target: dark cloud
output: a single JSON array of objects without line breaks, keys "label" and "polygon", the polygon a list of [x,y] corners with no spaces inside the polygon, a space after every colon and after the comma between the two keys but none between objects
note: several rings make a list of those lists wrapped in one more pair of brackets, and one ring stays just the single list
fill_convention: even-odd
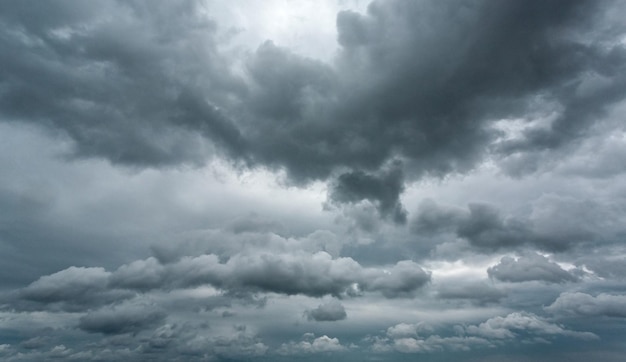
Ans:
[{"label": "dark cloud", "polygon": [[457,232],[458,235],[470,241],[473,245],[483,248],[496,249],[502,247],[518,246],[528,241],[528,237],[532,232],[527,224],[512,218],[504,218],[496,208],[491,205],[474,203],[468,205],[469,211],[469,215],[458,225]]},{"label": "dark cloud", "polygon": [[346,319],[347,314],[343,305],[339,302],[333,299],[332,301],[325,303],[320,304],[317,308],[311,310],[307,310],[305,314],[309,320],[314,320],[319,322],[324,321],[337,321]]},{"label": "dark cloud", "polygon": [[470,203],[467,210],[440,205],[431,200],[425,200],[420,204],[418,211],[411,225],[413,232],[419,234],[432,235],[440,233],[455,233],[458,237],[468,240],[472,246],[483,249],[492,250],[509,247],[516,247],[524,244],[533,241],[532,230],[529,223],[511,217],[507,218],[503,216],[499,210],[492,205],[481,203]]},{"label": "dark cloud", "polygon": [[557,314],[586,316],[595,317],[600,316],[626,318],[626,296],[622,295],[616,295],[603,293],[595,296],[580,292],[564,292],[549,306],[544,308],[546,311]]},{"label": "dark cloud", "polygon": [[510,257],[503,257],[499,264],[488,268],[487,272],[490,277],[503,281],[514,282],[520,282],[538,280],[553,283],[575,282],[579,280],[577,276],[563,269],[556,263],[541,255],[532,253],[515,259]]},{"label": "dark cloud", "polygon": [[400,164],[396,163],[388,170],[384,171],[377,175],[368,174],[361,171],[355,171],[342,174],[338,177],[329,194],[329,198],[336,203],[357,203],[364,200],[369,200],[375,204],[380,214],[385,217],[391,217],[394,222],[401,224],[406,222],[407,215],[400,201],[400,195],[404,189],[404,182],[403,175]]},{"label": "dark cloud", "polygon": [[163,322],[166,316],[164,312],[153,306],[145,305],[120,305],[112,307],[108,307],[91,312],[81,318],[78,327],[82,330],[92,333],[113,334],[134,333],[144,329],[153,327]]},{"label": "dark cloud", "polygon": [[[421,353],[426,360],[591,360],[604,354],[617,362],[624,353],[624,236],[626,232],[623,114],[626,94],[625,5],[617,1],[521,2],[512,0],[428,1],[375,0],[360,13],[344,9],[361,6],[361,1],[330,2],[301,17],[299,4],[186,0],[178,2],[134,0],[88,3],[72,0],[0,2],[0,72],[0,356],[1,360],[247,361],[412,359],[404,353]],[[324,39],[306,49],[311,58],[297,53],[292,43],[309,39],[308,31]],[[313,57],[321,47],[335,58],[326,62]]]},{"label": "dark cloud", "polygon": [[[624,97],[623,65],[626,54],[615,40],[621,25],[602,23],[602,8],[597,2],[533,3],[478,1],[464,4],[432,2],[408,4],[402,1],[373,2],[364,15],[346,11],[336,16],[340,50],[336,63],[329,65],[293,53],[266,41],[243,64],[247,77],[236,76],[230,56],[220,51],[215,35],[220,23],[199,15],[200,4],[193,1],[153,6],[140,1],[128,3],[104,3],[89,7],[61,1],[41,7],[28,2],[2,7],[2,46],[14,50],[2,59],[3,94],[0,111],[5,120],[32,122],[62,131],[75,141],[76,155],[104,157],[116,163],[153,166],[204,162],[212,145],[233,160],[284,168],[295,182],[324,179],[339,172],[337,199],[352,202],[362,199],[376,200],[382,213],[403,221],[404,213],[395,194],[401,191],[402,177],[371,174],[394,158],[404,159],[409,179],[425,173],[439,175],[471,169],[486,153],[496,134],[489,129],[492,119],[523,117],[539,105],[560,110],[557,118],[547,129],[525,133],[521,139],[503,143],[497,149],[503,156],[559,147],[577,138],[606,108]],[[587,74],[597,74],[610,82],[603,86],[587,86]]]},{"label": "dark cloud", "polygon": [[623,231],[620,222],[622,213],[618,206],[612,202],[603,203],[591,200],[585,200],[553,195],[544,195],[530,203],[532,211],[528,217],[508,216],[491,204],[481,203],[469,203],[467,210],[438,204],[431,200],[426,200],[421,203],[415,216],[411,222],[411,230],[418,235],[434,235],[444,233],[451,233],[468,241],[472,246],[485,251],[491,251],[503,248],[518,248],[529,245],[545,250],[561,252],[589,242],[613,243]]},{"label": "dark cloud", "polygon": [[[187,1],[175,5],[162,2],[156,7],[140,2],[122,3],[108,2],[87,7],[68,1],[59,1],[43,6],[26,1],[15,6],[4,4],[2,8],[2,44],[16,50],[2,59],[3,88],[8,89],[0,102],[0,112],[4,120],[35,122],[63,132],[75,140],[75,155],[104,157],[115,163],[142,165],[161,165],[204,162],[207,156],[206,142],[196,136],[196,132],[206,135],[228,151],[240,146],[237,131],[207,99],[213,88],[225,94],[237,88],[241,82],[230,76],[228,65],[218,54],[213,36],[216,24],[198,15],[198,3]],[[197,83],[203,83],[204,90],[196,88]],[[111,21],[101,21],[104,15]]]}]

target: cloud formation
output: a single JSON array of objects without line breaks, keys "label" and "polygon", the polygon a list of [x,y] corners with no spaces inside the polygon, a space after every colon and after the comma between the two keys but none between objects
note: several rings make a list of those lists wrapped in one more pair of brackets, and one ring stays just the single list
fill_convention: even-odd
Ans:
[{"label": "cloud formation", "polygon": [[626,207],[626,128],[622,119],[626,109],[626,4],[615,0],[591,1],[436,0],[254,1],[185,0],[177,2],[136,0],[87,3],[74,0],[0,2],[0,71],[0,358],[4,361],[78,360],[83,361],[175,361],[408,360],[414,352],[429,360],[568,361],[621,361],[626,354],[624,318]]},{"label": "cloud formation", "polygon": [[586,316],[626,317],[626,296],[622,295],[615,295],[602,293],[594,297],[588,294],[579,292],[565,292],[560,295],[551,305],[545,308],[546,311],[559,314],[570,314]]},{"label": "cloud formation", "polygon": [[[497,152],[505,157],[561,147],[575,140],[606,107],[624,97],[623,61],[626,57],[619,45],[606,38],[604,49],[582,39],[592,36],[600,20],[582,14],[598,14],[600,6],[594,2],[527,4],[481,1],[461,5],[430,2],[408,5],[401,1],[372,2],[365,15],[345,10],[337,15],[339,53],[335,63],[327,64],[295,54],[268,41],[260,45],[242,65],[247,76],[241,76],[232,65],[236,61],[220,48],[218,36],[219,20],[202,17],[202,2],[188,1],[181,4],[105,3],[90,7],[61,2],[44,6],[17,5],[3,8],[4,46],[15,50],[3,60],[5,92],[0,109],[4,118],[34,123],[62,131],[75,142],[75,155],[104,157],[115,163],[156,166],[203,162],[212,146],[237,162],[285,168],[294,181],[324,179],[344,168],[352,170],[339,177],[338,187],[375,182],[362,172],[376,170],[394,158],[406,159],[409,177],[429,173],[438,175],[469,170],[485,155],[485,146],[497,139],[489,123],[499,118],[525,117],[531,109],[559,113],[547,128],[525,130],[519,138],[498,143]],[[402,219],[394,201],[367,186],[348,198],[374,198],[380,202],[380,211]],[[609,81],[595,83],[589,74]],[[10,27],[22,29],[20,35],[9,32]],[[619,33],[619,25],[611,22],[612,30]]]},{"label": "cloud formation", "polygon": [[318,307],[311,310],[307,310],[305,314],[309,320],[314,320],[319,322],[326,321],[336,321],[346,319],[347,314],[343,305],[339,302],[333,299],[332,301],[325,303],[320,304]]},{"label": "cloud formation", "polygon": [[498,264],[488,269],[487,272],[490,277],[503,281],[514,282],[520,282],[537,280],[552,283],[575,282],[579,280],[577,276],[563,269],[557,263],[550,261],[547,257],[537,254],[529,254],[516,259],[509,257],[503,257]]}]

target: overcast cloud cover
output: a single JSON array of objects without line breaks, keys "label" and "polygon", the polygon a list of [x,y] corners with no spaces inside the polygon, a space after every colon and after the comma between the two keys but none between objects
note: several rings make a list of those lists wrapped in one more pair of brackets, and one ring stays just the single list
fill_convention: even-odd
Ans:
[{"label": "overcast cloud cover", "polygon": [[626,4],[621,1],[370,0],[158,1],[0,0],[0,235],[0,360],[8,361],[76,360],[81,361],[370,361],[451,361],[622,361],[626,352],[626,153]]}]

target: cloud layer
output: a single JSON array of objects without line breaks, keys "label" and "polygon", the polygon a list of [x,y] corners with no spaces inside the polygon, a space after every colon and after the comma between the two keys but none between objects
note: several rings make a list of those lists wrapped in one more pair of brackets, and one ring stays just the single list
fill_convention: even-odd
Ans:
[{"label": "cloud layer", "polygon": [[366,361],[371,360],[622,361],[624,353],[626,199],[626,128],[622,119],[626,108],[626,6],[620,1],[418,1],[389,0],[222,2],[213,0],[97,2],[24,0],[0,5],[0,92],[0,359],[8,361],[74,360],[177,361]]}]

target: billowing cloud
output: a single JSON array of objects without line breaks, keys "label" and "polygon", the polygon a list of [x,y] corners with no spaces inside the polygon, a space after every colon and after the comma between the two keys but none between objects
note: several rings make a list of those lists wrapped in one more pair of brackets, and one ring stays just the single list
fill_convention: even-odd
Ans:
[{"label": "billowing cloud", "polygon": [[[34,7],[27,4],[2,9],[4,28],[20,28],[20,36],[7,30],[2,45],[15,50],[3,60],[5,96],[0,107],[4,118],[35,123],[63,131],[75,142],[76,155],[104,157],[116,163],[140,165],[202,163],[212,145],[236,161],[284,167],[295,180],[324,179],[344,167],[353,169],[340,178],[339,185],[376,184],[362,170],[375,170],[393,158],[406,158],[410,177],[424,173],[443,174],[471,169],[485,154],[485,146],[497,138],[489,123],[499,118],[524,117],[537,107],[544,113],[559,112],[548,127],[524,131],[520,138],[498,143],[498,152],[504,156],[562,147],[575,139],[607,106],[624,98],[623,51],[611,36],[620,30],[617,23],[605,34],[604,49],[584,40],[593,36],[599,21],[582,21],[580,14],[595,14],[600,6],[590,1],[566,5],[499,3],[478,1],[462,6],[432,2],[408,5],[401,1],[373,2],[364,15],[345,10],[337,15],[339,54],[333,65],[294,54],[268,41],[264,43],[242,64],[247,76],[238,75],[230,55],[220,49],[217,33],[222,23],[203,14],[203,3],[190,1],[178,5],[164,4],[154,7],[138,2],[125,4],[105,3],[90,7],[60,4]],[[393,197],[367,187],[349,197],[377,198],[381,211],[403,219]],[[586,81],[590,73],[610,82]],[[568,87],[574,81],[581,86]]]},{"label": "billowing cloud", "polygon": [[491,339],[512,339],[517,338],[522,334],[532,334],[540,336],[565,336],[585,340],[591,340],[598,339],[598,336],[589,332],[583,332],[568,330],[556,324],[551,323],[542,318],[530,313],[521,313],[515,312],[503,317],[497,316],[477,325],[472,325],[465,328],[465,333]]},{"label": "billowing cloud", "polygon": [[351,258],[332,258],[328,253],[320,252],[312,254],[300,252],[294,253],[271,254],[259,251],[255,253],[243,253],[235,255],[225,262],[221,262],[218,256],[211,254],[184,258],[172,264],[161,264],[154,257],[120,266],[113,274],[101,268],[84,269],[73,267],[42,278],[20,291],[20,298],[45,303],[89,304],[90,307],[110,303],[134,295],[128,291],[144,292],[155,289],[189,288],[205,285],[210,285],[228,292],[264,292],[292,295],[301,294],[314,297],[321,297],[326,295],[343,296],[366,292],[379,292],[387,298],[409,297],[430,281],[430,275],[417,264],[408,260],[401,261],[387,268],[364,267]]},{"label": "billowing cloud", "polygon": [[598,316],[617,317],[626,318],[626,296],[603,293],[593,296],[585,293],[577,292],[565,292],[560,295],[550,306],[543,308],[547,311],[559,314],[569,314],[585,316]]},{"label": "billowing cloud", "polygon": [[487,272],[490,277],[503,281],[514,282],[520,282],[537,280],[552,283],[574,282],[579,280],[577,276],[563,269],[557,263],[550,261],[547,257],[537,254],[527,254],[516,259],[509,257],[503,257],[498,264],[489,268]]},{"label": "billowing cloud", "polygon": [[622,118],[626,110],[626,4],[616,0],[594,1],[423,0],[282,1],[146,0],[83,2],[72,0],[0,2],[0,68],[0,359],[8,361],[71,360],[177,361],[404,360],[419,352],[434,360],[514,360],[621,361],[626,352],[623,339],[626,214],[626,129]]},{"label": "billowing cloud", "polygon": [[318,307],[311,310],[307,310],[305,314],[309,320],[322,321],[336,321],[346,319],[347,314],[343,305],[339,302],[333,299],[332,301],[325,303],[320,304]]},{"label": "billowing cloud", "polygon": [[406,212],[399,200],[400,194],[403,190],[403,177],[402,172],[397,163],[389,170],[380,175],[372,175],[359,171],[345,173],[339,176],[329,196],[334,202],[341,203],[353,203],[365,200],[372,201],[376,206],[380,214],[385,217],[390,216],[394,222],[402,224],[406,222]]},{"label": "billowing cloud", "polygon": [[389,338],[396,339],[404,338],[409,337],[415,337],[419,334],[429,334],[433,332],[433,328],[426,323],[421,322],[419,323],[402,323],[392,326],[387,329],[386,334]]},{"label": "billowing cloud", "polygon": [[610,243],[624,230],[620,224],[621,214],[612,203],[602,204],[592,200],[582,200],[554,195],[542,195],[531,203],[532,212],[526,217],[507,215],[492,204],[484,203],[469,203],[466,209],[438,204],[430,199],[424,200],[420,205],[411,223],[411,228],[417,235],[435,235],[444,233],[453,234],[467,241],[474,247],[487,251],[491,251],[506,248],[513,249],[531,245],[544,250],[560,252],[589,241]]},{"label": "billowing cloud", "polygon": [[19,298],[26,301],[34,302],[38,305],[47,308],[57,308],[72,311],[89,309],[132,297],[134,293],[108,288],[108,281],[110,273],[99,267],[72,267],[47,276],[43,276],[18,292]]}]

